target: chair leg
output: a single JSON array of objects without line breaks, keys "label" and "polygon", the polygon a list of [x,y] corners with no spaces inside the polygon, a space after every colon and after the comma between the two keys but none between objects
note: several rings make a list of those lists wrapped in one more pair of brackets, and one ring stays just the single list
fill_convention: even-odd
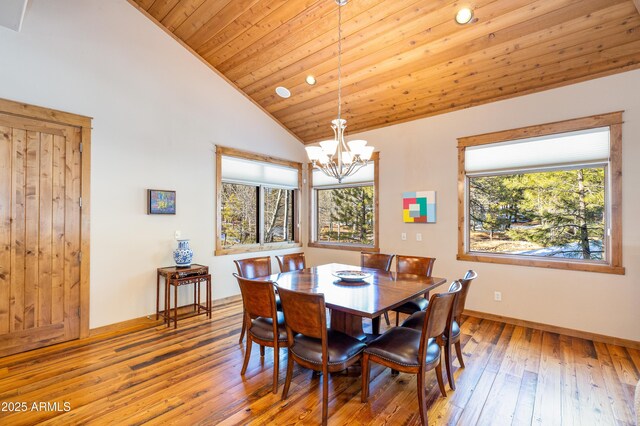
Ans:
[{"label": "chair leg", "polygon": [[368,354],[363,354],[362,360],[361,377],[362,375],[361,384],[361,402],[363,403],[367,402],[369,394],[369,385],[370,367],[369,358]]},{"label": "chair leg", "polygon": [[451,348],[451,344],[447,341],[445,341],[444,351],[445,353],[445,363],[448,380],[451,389],[455,391],[455,385],[452,371]]},{"label": "chair leg", "polygon": [[253,342],[249,336],[247,336],[246,346],[245,355],[243,366],[241,371],[241,375],[245,375],[246,371],[250,357]]},{"label": "chair leg", "polygon": [[463,359],[462,353],[460,340],[459,340],[455,342],[455,348],[457,357],[460,364],[461,368],[464,368],[465,366]]},{"label": "chair leg", "polygon": [[329,377],[328,370],[325,370],[326,364],[323,368],[323,386],[322,409],[322,426],[326,426],[328,421],[328,383]]},{"label": "chair leg", "polygon": [[265,356],[265,347],[261,345],[260,348],[260,356],[263,357]]},{"label": "chair leg", "polygon": [[399,313],[400,312],[396,311],[396,327],[399,326]]},{"label": "chair leg", "polygon": [[388,312],[384,312],[384,316],[387,326],[388,326],[392,325],[390,324],[390,320],[388,314]]},{"label": "chair leg", "polygon": [[279,377],[279,349],[277,339],[274,343],[274,352],[273,356],[274,360],[273,386],[273,394],[277,394],[278,383]]},{"label": "chair leg", "polygon": [[243,319],[241,332],[239,340],[239,343],[242,343],[243,339],[245,335],[246,329],[246,318],[244,314],[243,315]]},{"label": "chair leg", "polygon": [[420,368],[417,377],[417,387],[418,399],[419,411],[422,425],[427,426],[428,424],[426,403],[426,399],[424,381],[425,373],[422,368]]},{"label": "chair leg", "polygon": [[442,366],[440,362],[439,362],[435,368],[436,370],[436,375],[441,394],[445,397],[447,396],[446,391],[444,385],[443,375],[442,370]]},{"label": "chair leg", "polygon": [[289,349],[288,350],[288,356],[287,369],[285,383],[282,396],[282,400],[286,400],[289,390],[293,373],[293,362],[294,362]]}]

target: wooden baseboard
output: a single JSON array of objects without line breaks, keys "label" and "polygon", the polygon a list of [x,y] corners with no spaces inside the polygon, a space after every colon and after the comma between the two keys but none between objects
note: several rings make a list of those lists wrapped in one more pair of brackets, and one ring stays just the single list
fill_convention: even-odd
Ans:
[{"label": "wooden baseboard", "polygon": [[[156,326],[162,325],[163,323],[162,319],[155,320],[155,313],[149,315],[124,321],[108,325],[95,328],[90,330],[89,337],[116,332],[122,332],[128,330],[133,331]],[[235,295],[224,298],[212,300],[212,308],[234,303],[240,302],[242,299],[241,295]],[[185,309],[190,309],[190,307],[185,307]]]},{"label": "wooden baseboard", "polygon": [[636,341],[598,334],[584,331],[567,328],[546,324],[520,319],[502,316],[494,314],[464,309],[463,315],[500,322],[518,326],[526,327],[544,331],[551,332],[568,336],[581,338],[608,344],[612,344],[640,350],[640,341]]}]

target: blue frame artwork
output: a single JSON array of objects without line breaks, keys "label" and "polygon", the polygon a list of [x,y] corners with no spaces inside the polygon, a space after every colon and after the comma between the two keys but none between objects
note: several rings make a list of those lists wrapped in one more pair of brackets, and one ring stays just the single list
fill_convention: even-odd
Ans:
[{"label": "blue frame artwork", "polygon": [[148,214],[176,214],[176,191],[164,190],[160,190],[148,189]]}]

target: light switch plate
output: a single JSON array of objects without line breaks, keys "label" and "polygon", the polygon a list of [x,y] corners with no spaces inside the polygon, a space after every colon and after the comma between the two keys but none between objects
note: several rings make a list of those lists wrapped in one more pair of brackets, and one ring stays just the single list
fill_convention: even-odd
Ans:
[{"label": "light switch plate", "polygon": [[416,233],[416,241],[422,241],[422,234],[420,233]]},{"label": "light switch plate", "polygon": [[401,240],[406,241],[407,239],[407,235],[404,231],[402,234],[401,232]]},{"label": "light switch plate", "polygon": [[180,239],[181,237],[181,232],[180,230],[176,230],[174,235],[175,237],[175,239]]}]

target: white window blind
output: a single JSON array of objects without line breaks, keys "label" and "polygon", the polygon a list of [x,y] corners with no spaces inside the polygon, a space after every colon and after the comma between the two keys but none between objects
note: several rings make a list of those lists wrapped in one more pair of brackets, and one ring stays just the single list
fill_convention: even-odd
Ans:
[{"label": "white window blind", "polygon": [[221,173],[223,182],[255,185],[265,185],[293,189],[298,188],[298,170],[293,168],[269,163],[226,156],[222,156],[221,166],[223,171]]},{"label": "white window blind", "polygon": [[484,146],[466,147],[465,152],[465,171],[469,174],[531,169],[562,166],[568,166],[573,164],[607,162],[609,158],[609,127],[600,128],[577,131],[492,144]]},{"label": "white window blind", "polygon": [[[360,169],[354,174],[343,179],[341,184],[351,185],[355,184],[370,183],[374,181],[374,162],[372,161]],[[318,169],[313,169],[313,187],[328,186],[334,186],[338,185],[337,179],[328,176]]]}]

